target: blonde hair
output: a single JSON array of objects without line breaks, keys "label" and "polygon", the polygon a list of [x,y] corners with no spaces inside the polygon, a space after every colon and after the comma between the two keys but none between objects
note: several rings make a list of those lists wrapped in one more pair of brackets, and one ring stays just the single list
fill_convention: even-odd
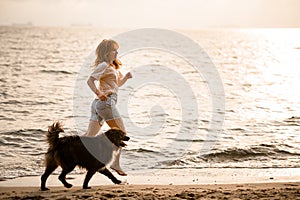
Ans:
[{"label": "blonde hair", "polygon": [[120,69],[122,64],[120,60],[116,58],[112,63],[112,64],[116,69]]},{"label": "blonde hair", "polygon": [[113,45],[119,46],[117,42],[111,39],[104,39],[98,46],[96,49],[95,53],[96,57],[95,61],[94,66],[96,66],[105,61],[105,62],[109,63],[113,62],[112,61],[108,59],[110,58],[108,56],[110,52],[113,48]]}]

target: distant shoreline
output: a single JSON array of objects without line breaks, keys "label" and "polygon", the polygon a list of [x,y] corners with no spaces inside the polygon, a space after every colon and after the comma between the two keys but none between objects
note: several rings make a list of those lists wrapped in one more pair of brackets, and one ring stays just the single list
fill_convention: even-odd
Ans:
[{"label": "distant shoreline", "polygon": [[[78,24],[58,25],[54,25],[34,24],[30,22],[26,23],[14,23],[0,24],[0,27],[45,27],[54,28],[58,27],[63,28],[96,28],[116,30],[123,30],[121,31],[127,30],[131,30],[149,28],[147,27],[138,27],[134,28],[126,27],[114,27],[102,26],[90,24]],[[195,28],[189,28],[187,27],[183,28],[177,27],[179,28],[173,27],[175,28],[163,28],[157,27],[157,29],[162,29],[182,31],[203,30],[219,30],[217,29],[224,30],[250,30],[255,29],[260,30],[267,29],[265,30],[280,29],[300,29],[300,27],[295,26],[295,27],[288,26],[274,27],[269,26],[267,27],[250,27],[236,26],[232,25],[234,26],[211,26]]]}]

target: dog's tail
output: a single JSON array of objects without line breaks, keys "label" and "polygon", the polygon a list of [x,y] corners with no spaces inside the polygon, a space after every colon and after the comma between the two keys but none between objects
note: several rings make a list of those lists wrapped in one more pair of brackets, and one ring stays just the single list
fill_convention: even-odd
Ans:
[{"label": "dog's tail", "polygon": [[64,130],[61,122],[54,122],[50,127],[49,125],[47,137],[47,141],[49,145],[49,148],[54,148],[58,142],[59,138],[59,134],[60,132],[64,132]]}]

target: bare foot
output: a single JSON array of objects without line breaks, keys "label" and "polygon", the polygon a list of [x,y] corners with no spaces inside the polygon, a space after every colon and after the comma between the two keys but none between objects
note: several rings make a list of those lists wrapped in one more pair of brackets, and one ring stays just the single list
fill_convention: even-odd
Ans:
[{"label": "bare foot", "polygon": [[121,176],[127,176],[127,174],[121,169],[117,169],[112,167],[110,168],[114,170]]}]

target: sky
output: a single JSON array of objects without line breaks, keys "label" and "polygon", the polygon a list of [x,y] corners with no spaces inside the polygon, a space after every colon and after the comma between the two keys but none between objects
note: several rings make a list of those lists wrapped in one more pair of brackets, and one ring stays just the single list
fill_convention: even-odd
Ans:
[{"label": "sky", "polygon": [[0,25],[21,24],[30,22],[35,25],[40,26],[58,26],[81,25],[90,25],[100,27],[131,28],[146,28],[150,27],[157,28],[188,28],[227,27],[258,28],[283,27],[300,27],[300,0],[105,0],[7,0],[0,0]]}]

